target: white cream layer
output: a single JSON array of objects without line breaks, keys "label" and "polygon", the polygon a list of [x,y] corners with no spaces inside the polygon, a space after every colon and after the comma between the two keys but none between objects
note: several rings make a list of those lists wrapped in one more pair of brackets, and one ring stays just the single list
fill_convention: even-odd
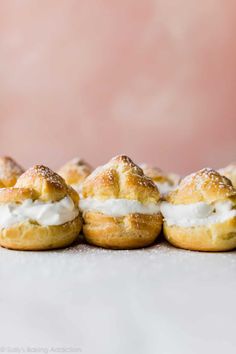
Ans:
[{"label": "white cream layer", "polygon": [[164,195],[170,192],[171,191],[172,191],[177,187],[175,186],[170,185],[168,182],[159,183],[161,182],[154,182],[158,189],[161,195]]},{"label": "white cream layer", "polygon": [[202,202],[191,204],[185,204],[176,205],[166,202],[161,202],[161,211],[168,226],[174,225],[184,227],[207,226],[212,224],[221,223],[232,218],[236,217],[236,209],[233,209],[233,203],[230,201],[225,201],[219,202],[213,204],[209,204]]},{"label": "white cream layer", "polygon": [[143,204],[135,200],[121,199],[114,199],[100,200],[93,198],[87,198],[85,199],[81,199],[79,204],[80,208],[83,212],[94,211],[102,213],[106,215],[117,217],[124,216],[128,214],[138,213],[143,214],[155,214],[160,212],[160,203],[155,203]]},{"label": "white cream layer", "polygon": [[25,200],[22,204],[0,204],[0,228],[8,228],[13,225],[30,220],[30,221],[34,221],[43,226],[61,225],[74,219],[78,216],[79,212],[78,208],[75,208],[74,203],[70,197],[66,197],[61,200],[57,202],[46,203],[39,201],[34,201],[30,199]]}]

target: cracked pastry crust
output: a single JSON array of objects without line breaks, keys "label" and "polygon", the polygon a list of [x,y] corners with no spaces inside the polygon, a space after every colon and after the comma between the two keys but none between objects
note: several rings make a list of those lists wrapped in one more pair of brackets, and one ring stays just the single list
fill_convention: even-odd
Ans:
[{"label": "cracked pastry crust", "polygon": [[[163,227],[165,238],[172,244],[177,247],[190,250],[203,251],[224,251],[236,248],[236,217],[233,217],[222,222],[218,222],[213,224],[188,227],[186,227],[175,225],[169,225],[165,219]],[[170,193],[167,197],[167,201],[173,205],[184,205],[202,202],[209,204],[227,201],[231,201],[236,208],[236,191],[229,180],[212,169],[206,168],[184,178],[176,190]]]},{"label": "cracked pastry crust", "polygon": [[[0,228],[0,245],[9,249],[24,250],[44,250],[69,246],[77,237],[82,227],[82,220],[79,213],[73,220],[60,225],[43,226],[32,220],[28,220],[11,226],[7,228]],[[11,203],[20,204],[29,199],[34,201],[49,202],[55,202],[59,201],[67,196],[71,198],[74,204],[75,208],[78,208],[79,196],[71,187],[67,186],[63,178],[58,175],[45,166],[37,165],[25,172],[17,181],[15,187],[0,189],[0,204],[4,204]]]},{"label": "cracked pastry crust", "polygon": [[63,166],[62,166],[58,172],[58,174],[64,178],[67,184],[72,185],[80,185],[86,178],[86,177],[90,175],[93,169],[92,168],[87,162],[82,159],[78,158],[74,158],[68,162]]},{"label": "cracked pastry crust", "polygon": [[10,157],[0,157],[0,188],[10,187],[14,186],[17,180],[24,172],[23,168],[15,161]]},{"label": "cracked pastry crust", "polygon": [[[120,217],[106,215],[98,211],[87,210],[83,213],[84,223],[83,231],[87,241],[92,244],[106,248],[125,249],[137,248],[147,246],[153,243],[161,231],[162,225],[162,217],[160,212],[152,214],[131,213]],[[122,155],[111,159],[109,163],[96,169],[84,182],[81,189],[82,198],[94,198],[100,200],[117,199],[134,200],[143,204],[152,203],[158,204],[160,200],[160,193],[151,179],[145,176],[141,168],[134,164],[132,160],[126,156]]]}]

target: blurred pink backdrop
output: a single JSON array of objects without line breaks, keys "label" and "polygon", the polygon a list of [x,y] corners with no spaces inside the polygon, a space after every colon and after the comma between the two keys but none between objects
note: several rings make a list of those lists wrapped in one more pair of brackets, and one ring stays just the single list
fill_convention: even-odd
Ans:
[{"label": "blurred pink backdrop", "polygon": [[0,0],[0,153],[11,155],[27,167],[35,163],[43,163],[53,168],[57,168],[68,159],[77,155],[82,156],[94,165],[106,162],[110,157],[119,153],[127,153],[137,162],[149,162],[168,170],[184,173],[206,166],[220,167],[235,159],[236,143],[235,135],[236,121],[236,1],[198,0],[55,0]]}]

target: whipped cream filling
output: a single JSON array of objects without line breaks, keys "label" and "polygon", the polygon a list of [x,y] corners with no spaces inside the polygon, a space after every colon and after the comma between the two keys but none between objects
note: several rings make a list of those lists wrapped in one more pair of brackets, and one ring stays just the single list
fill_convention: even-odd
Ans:
[{"label": "whipped cream filling", "polygon": [[114,199],[100,200],[93,198],[86,198],[80,200],[80,209],[84,212],[90,211],[94,211],[102,213],[106,215],[117,217],[124,216],[128,214],[138,213],[143,214],[155,214],[160,212],[160,203],[152,203],[144,204],[136,200],[120,199]]},{"label": "whipped cream filling", "polygon": [[78,216],[79,212],[78,208],[75,207],[74,203],[70,197],[66,197],[61,200],[57,202],[51,202],[47,203],[40,201],[34,201],[30,199],[25,200],[23,203],[19,204],[14,203],[0,204],[0,228],[8,228],[13,225],[21,223],[29,220],[34,221],[43,226],[61,225],[74,219]]},{"label": "whipped cream filling", "polygon": [[202,202],[191,204],[182,204],[176,205],[166,202],[162,202],[160,208],[167,225],[171,226],[174,225],[184,227],[204,226],[208,226],[212,224],[221,223],[232,218],[236,217],[236,209],[233,209],[234,205],[231,201],[224,201],[222,202],[218,202],[211,204],[209,204]]},{"label": "whipped cream filling", "polygon": [[158,189],[160,193],[160,194],[164,195],[170,192],[171,191],[172,191],[177,187],[175,186],[170,185],[168,182],[159,183],[161,182],[154,182]]}]

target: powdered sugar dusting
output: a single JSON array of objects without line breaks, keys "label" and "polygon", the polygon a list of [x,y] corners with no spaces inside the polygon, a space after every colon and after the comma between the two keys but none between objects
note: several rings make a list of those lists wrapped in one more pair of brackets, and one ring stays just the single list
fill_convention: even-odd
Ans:
[{"label": "powdered sugar dusting", "polygon": [[[42,165],[35,165],[35,166],[26,171],[25,174],[26,174],[33,177],[37,175],[40,176],[50,183],[61,189],[65,187],[65,183],[64,179],[47,167]],[[24,175],[21,177],[24,178]]]},{"label": "powdered sugar dusting", "polygon": [[114,180],[114,176],[111,168],[110,168],[106,170],[105,173],[106,176],[110,182],[113,182]]},{"label": "powdered sugar dusting", "polygon": [[6,348],[35,349],[43,351],[52,348],[81,347],[81,353],[177,353],[188,354],[193,347],[198,354],[204,348],[209,352],[221,353],[226,349],[227,354],[233,354],[235,350],[235,298],[236,284],[235,280],[236,264],[235,252],[219,253],[203,253],[180,250],[159,241],[154,245],[145,249],[126,251],[116,251],[97,248],[81,243],[63,250],[40,252],[23,252],[0,249],[0,268],[1,300],[0,304],[1,346]]},{"label": "powdered sugar dusting", "polygon": [[188,186],[194,185],[195,188],[200,191],[204,188],[205,189],[219,188],[220,189],[228,189],[231,193],[236,193],[236,192],[230,181],[226,177],[222,176],[216,171],[210,168],[205,168],[195,173],[193,173],[187,176],[180,182],[179,189],[183,189],[187,186],[190,185]]},{"label": "powdered sugar dusting", "polygon": [[157,188],[155,184],[152,180],[152,179],[148,177],[144,174],[142,169],[133,162],[128,156],[122,155],[117,155],[119,156],[114,157],[106,164],[102,166],[97,167],[87,178],[85,182],[86,184],[86,181],[90,181],[97,177],[98,175],[103,174],[109,179],[107,180],[113,181],[114,179],[113,173],[112,171],[116,170],[120,175],[125,177],[128,174],[136,175],[138,177],[137,180],[137,184],[143,187],[152,188],[157,191]]},{"label": "powdered sugar dusting", "polygon": [[152,179],[146,176],[141,168],[137,165],[128,157],[124,155],[120,155],[115,157],[111,160],[111,163],[117,162],[120,164],[120,168],[118,165],[118,170],[120,169],[122,173],[131,173],[138,176],[137,183],[141,186],[145,187],[150,188],[150,187],[156,189],[156,186]]}]

